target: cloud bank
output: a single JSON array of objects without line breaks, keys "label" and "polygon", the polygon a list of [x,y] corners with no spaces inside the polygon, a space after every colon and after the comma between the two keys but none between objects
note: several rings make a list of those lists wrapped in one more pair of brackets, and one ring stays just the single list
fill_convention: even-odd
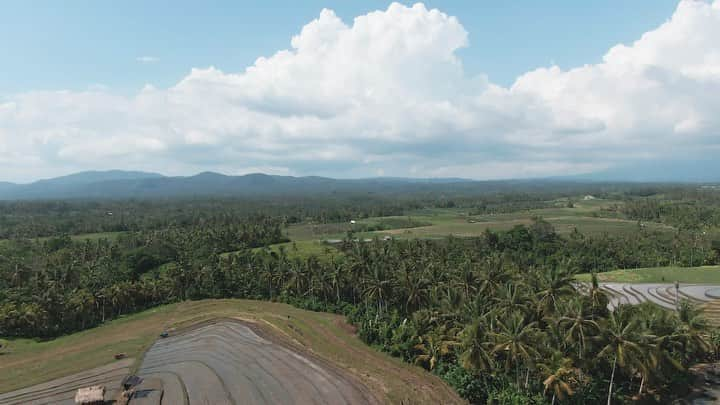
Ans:
[{"label": "cloud bank", "polygon": [[669,20],[631,44],[611,47],[600,63],[567,70],[554,66],[526,72],[509,89],[489,82],[485,76],[467,76],[456,51],[469,45],[468,34],[457,18],[418,3],[410,8],[396,3],[345,23],[327,8],[290,40],[290,48],[259,59],[243,72],[226,73],[212,67],[194,69],[172,88],[158,89],[149,85],[133,96],[116,95],[110,90],[31,92],[0,98],[0,178],[22,180],[83,169],[134,168],[181,175],[208,169],[234,174],[256,171],[283,174],[315,174],[343,177],[373,176],[382,173],[395,176],[458,176],[482,179],[550,176],[592,172],[636,161],[714,155],[720,144],[720,0],[710,2],[682,0]]}]

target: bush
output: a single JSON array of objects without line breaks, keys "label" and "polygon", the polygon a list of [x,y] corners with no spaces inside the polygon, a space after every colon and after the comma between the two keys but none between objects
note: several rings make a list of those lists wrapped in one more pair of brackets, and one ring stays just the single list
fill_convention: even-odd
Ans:
[{"label": "bush", "polygon": [[467,400],[472,404],[483,404],[487,402],[487,396],[486,392],[488,387],[485,381],[478,376],[474,375],[456,363],[441,363],[436,370],[436,374],[444,380],[463,398]]}]

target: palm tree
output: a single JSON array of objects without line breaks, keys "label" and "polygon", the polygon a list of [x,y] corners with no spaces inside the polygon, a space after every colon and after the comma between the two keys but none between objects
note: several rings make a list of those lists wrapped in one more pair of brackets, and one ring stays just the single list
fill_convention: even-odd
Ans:
[{"label": "palm tree", "polygon": [[582,360],[586,347],[587,338],[600,330],[600,326],[592,318],[592,314],[588,315],[583,304],[583,301],[578,298],[567,303],[560,312],[565,315],[560,316],[557,322],[558,326],[565,328],[565,341],[568,343],[575,343],[578,347],[578,358]]},{"label": "palm tree", "polygon": [[527,314],[532,304],[530,297],[527,295],[528,287],[519,281],[514,281],[507,283],[496,291],[496,295],[492,297],[495,305],[495,312],[502,314],[519,313]]},{"label": "palm tree", "polygon": [[402,290],[406,296],[405,303],[405,313],[411,313],[418,308],[420,308],[428,299],[429,284],[423,275],[403,263],[402,266],[403,267],[402,276],[400,279]]},{"label": "palm tree", "polygon": [[304,296],[308,292],[307,288],[309,285],[309,276],[306,268],[300,261],[296,261],[290,266],[289,275],[287,279],[285,288],[291,293],[296,296]]},{"label": "palm tree", "polygon": [[571,386],[574,382],[577,371],[572,364],[572,359],[564,357],[562,353],[555,351],[547,361],[540,364],[541,373],[545,378],[543,382],[545,389],[545,393],[552,392],[552,404],[554,405],[556,399],[564,400],[566,396],[572,396],[574,392]]},{"label": "palm tree", "polygon": [[611,312],[603,329],[603,333],[600,337],[604,344],[597,357],[612,358],[612,370],[608,393],[607,405],[611,405],[611,400],[614,380],[617,364],[622,368],[631,368],[642,364],[645,360],[646,353],[643,349],[643,341],[644,337],[638,323],[637,319],[627,316],[620,310]]},{"label": "palm tree", "polygon": [[345,275],[344,271],[345,269],[343,264],[336,263],[334,259],[331,258],[329,278],[330,277],[331,286],[335,294],[335,300],[338,305],[341,300],[341,286],[344,280]]},{"label": "palm tree", "polygon": [[443,330],[434,330],[433,332],[423,337],[420,343],[415,346],[415,349],[422,353],[416,357],[415,362],[423,366],[432,371],[441,359],[446,356],[451,352],[452,348],[458,345],[458,343],[447,335]]},{"label": "palm tree", "polygon": [[680,324],[672,336],[673,340],[681,344],[684,350],[682,351],[687,355],[699,351],[707,351],[711,347],[706,339],[706,332],[708,328],[708,323],[702,315],[702,312],[686,300],[682,300],[678,309],[678,317]]},{"label": "palm tree", "polygon": [[480,276],[480,286],[478,289],[479,292],[493,292],[510,280],[510,274],[503,266],[502,260],[496,256],[492,256],[483,263],[483,271]]},{"label": "palm tree", "polygon": [[494,343],[491,353],[504,357],[505,371],[507,372],[514,366],[516,370],[516,382],[519,387],[520,372],[519,368],[522,363],[529,369],[535,364],[535,360],[539,357],[539,353],[535,347],[540,337],[540,332],[535,321],[531,322],[526,322],[525,316],[521,313],[515,312],[509,316],[497,322],[497,331],[490,332],[489,335]]},{"label": "palm tree", "polygon": [[468,258],[461,264],[459,272],[455,276],[453,283],[454,286],[459,288],[463,291],[465,300],[469,300],[471,294],[477,290],[478,276],[472,264]]},{"label": "palm tree", "polygon": [[606,292],[600,288],[596,272],[591,274],[591,284],[588,293],[588,298],[591,304],[592,314],[593,319],[598,313],[606,310],[609,300]]},{"label": "palm tree", "polygon": [[483,320],[477,319],[463,331],[462,346],[464,350],[461,355],[460,359],[462,366],[466,369],[479,371],[492,370],[494,361],[492,353],[492,345],[489,341],[488,333]]},{"label": "palm tree", "polygon": [[558,302],[560,298],[570,296],[576,293],[572,284],[573,278],[567,272],[558,270],[555,266],[548,271],[541,272],[538,278],[538,284],[539,290],[536,295],[539,305],[546,314],[557,311]]},{"label": "palm tree", "polygon": [[388,274],[384,270],[382,266],[376,264],[373,267],[372,271],[363,281],[364,287],[363,294],[366,300],[372,300],[376,301],[378,308],[378,314],[381,314],[386,297],[389,297],[392,286],[392,281]]}]

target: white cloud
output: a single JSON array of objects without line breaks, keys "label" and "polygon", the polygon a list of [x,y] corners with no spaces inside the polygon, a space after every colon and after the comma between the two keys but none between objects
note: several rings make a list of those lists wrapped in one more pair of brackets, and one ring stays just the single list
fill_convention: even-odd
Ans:
[{"label": "white cloud", "polygon": [[18,94],[0,102],[0,159],[6,169],[0,177],[21,179],[80,169],[130,167],[177,174],[203,170],[220,170],[235,174],[250,168],[265,168],[279,173],[342,176],[402,175],[489,178],[529,177],[590,172],[635,160],[702,154],[720,147],[720,2],[681,1],[672,18],[631,44],[612,47],[598,64],[563,70],[555,66],[525,73],[508,89],[489,82],[484,76],[469,77],[464,71],[456,50],[468,46],[468,34],[456,18],[418,4],[411,7],[395,4],[344,23],[330,10],[324,10],[291,39],[290,48],[259,59],[243,72],[226,73],[212,67],[193,70],[173,87],[161,90],[148,85],[132,97],[118,95],[103,87],[82,92],[37,92]]},{"label": "white cloud", "polygon": [[136,58],[136,61],[145,64],[149,64],[158,62],[160,60],[158,57],[152,56],[141,56]]}]

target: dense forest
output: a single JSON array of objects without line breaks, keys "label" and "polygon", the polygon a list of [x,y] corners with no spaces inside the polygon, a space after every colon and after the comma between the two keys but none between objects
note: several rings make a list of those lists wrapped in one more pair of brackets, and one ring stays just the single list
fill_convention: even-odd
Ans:
[{"label": "dense forest", "polygon": [[[429,206],[461,206],[471,210],[502,212],[541,207],[548,196],[535,194],[500,195],[428,200],[339,197],[334,199],[117,201],[7,202],[0,207],[0,293],[0,336],[49,338],[91,327],[113,318],[161,304],[190,299],[233,297],[283,301],[309,309],[347,314],[365,342],[440,375],[472,403],[583,403],[604,401],[609,395],[619,402],[634,399],[664,402],[688,388],[688,366],[714,357],[720,348],[720,337],[688,302],[673,313],[651,305],[623,306],[611,313],[607,308],[607,298],[594,282],[585,294],[578,293],[572,276],[576,273],[674,264],[684,266],[720,263],[719,244],[693,226],[681,226],[671,235],[646,230],[641,221],[656,221],[670,224],[711,223],[704,211],[716,212],[715,199],[703,197],[692,202],[670,198],[666,189],[662,197],[624,193],[624,201],[607,213],[638,221],[637,230],[629,235],[585,235],[578,231],[562,236],[542,217],[506,231],[486,231],[478,237],[431,240],[360,240],[352,233],[327,248],[340,253],[329,258],[299,257],[282,248],[278,251],[262,248],[287,240],[286,225],[309,221],[329,223],[370,216],[401,215],[408,210]],[[73,233],[118,232],[112,237],[73,239]]]}]

